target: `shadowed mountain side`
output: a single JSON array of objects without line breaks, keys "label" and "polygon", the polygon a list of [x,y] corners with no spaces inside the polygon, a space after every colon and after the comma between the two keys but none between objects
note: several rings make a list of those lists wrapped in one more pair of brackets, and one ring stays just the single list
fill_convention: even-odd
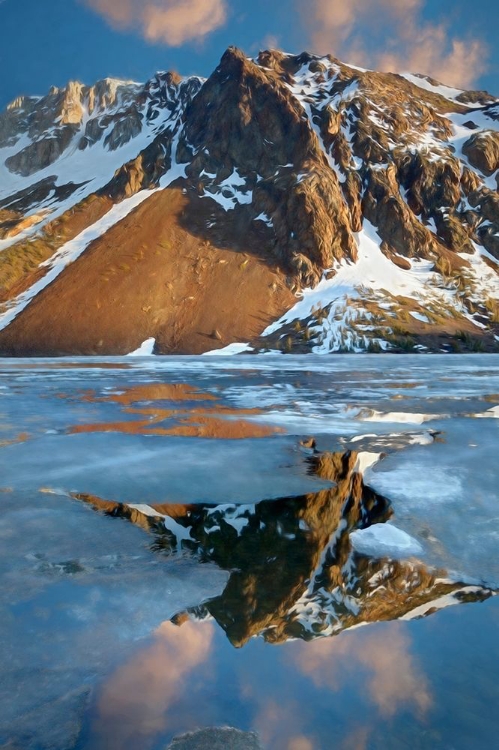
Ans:
[{"label": "shadowed mountain side", "polygon": [[249,505],[128,505],[107,501],[88,495],[75,496],[111,516],[124,518],[155,534],[153,549],[169,554],[189,551],[203,562],[210,561],[231,572],[229,581],[222,595],[173,619],[179,626],[188,618],[214,617],[235,647],[243,646],[252,636],[261,635],[269,642],[281,642],[291,638],[307,639],[329,635],[361,623],[399,618],[421,607],[421,615],[430,614],[437,599],[448,597],[446,604],[485,599],[493,592],[479,587],[470,587],[445,579],[443,571],[431,571],[420,562],[368,558],[353,552],[349,532],[386,521],[392,513],[389,501],[365,485],[357,469],[359,453],[347,452],[310,457],[310,472],[336,483],[335,487],[312,494]]},{"label": "shadowed mountain side", "polygon": [[307,285],[318,283],[324,268],[330,267],[335,259],[356,257],[356,246],[351,233],[350,215],[336,173],[328,167],[328,163],[315,130],[305,116],[303,107],[283,80],[272,70],[247,59],[242,51],[231,46],[224,54],[219,65],[187,107],[185,130],[180,142],[182,161],[190,162],[187,172],[190,178],[221,185],[234,174],[251,192],[254,214],[272,217],[271,225],[275,256],[290,269]]},{"label": "shadowed mountain side", "polygon": [[157,353],[185,353],[198,354],[236,341],[251,340],[268,324],[292,305],[294,297],[286,286],[284,274],[262,259],[266,242],[261,223],[254,222],[237,242],[230,220],[216,235],[217,245],[207,239],[202,240],[188,229],[191,223],[196,234],[214,211],[222,211],[213,201],[190,195],[189,199],[176,187],[153,194],[128,216],[91,244],[84,254],[62,272],[0,335],[0,348],[4,353],[13,355],[86,354],[124,354],[136,349],[146,338],[155,337]]}]

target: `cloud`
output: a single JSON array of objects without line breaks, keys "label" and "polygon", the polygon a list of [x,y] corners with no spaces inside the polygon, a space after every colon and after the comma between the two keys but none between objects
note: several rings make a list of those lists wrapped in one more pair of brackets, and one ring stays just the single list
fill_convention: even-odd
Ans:
[{"label": "cloud", "polygon": [[[470,87],[474,82],[486,69],[487,50],[479,40],[465,40],[456,39],[448,40],[447,29],[443,26],[427,26],[421,30],[417,45],[407,50],[406,55],[396,51],[383,53],[378,57],[378,63],[381,70],[407,70],[425,73],[448,84],[464,88]],[[442,55],[442,49],[447,51]]]},{"label": "cloud", "polygon": [[215,627],[210,623],[197,624],[189,621],[178,627],[166,621],[157,629],[153,643],[142,649],[131,658],[129,662],[117,669],[103,687],[97,709],[97,715],[94,727],[96,737],[93,746],[97,750],[128,750],[139,747],[143,750],[153,743],[155,735],[164,730],[167,724],[169,711],[186,689],[191,673],[209,660],[211,653]]},{"label": "cloud", "polygon": [[313,750],[314,746],[311,740],[304,736],[298,736],[290,739],[287,746],[287,750]]},{"label": "cloud", "polygon": [[370,734],[371,733],[369,727],[363,726],[356,727],[346,736],[341,744],[341,750],[368,750],[368,745]]},{"label": "cloud", "polygon": [[279,49],[280,45],[280,40],[278,36],[271,34],[267,34],[263,39],[259,49]]},{"label": "cloud", "polygon": [[409,71],[429,75],[446,83],[464,88],[469,87],[487,68],[488,49],[482,41],[471,37],[461,38],[452,35],[447,23],[432,23],[424,20],[422,16],[426,0],[311,0],[304,18],[309,30],[313,51],[321,53],[331,53],[347,62],[386,71]]},{"label": "cloud", "polygon": [[400,710],[410,707],[418,714],[424,714],[432,704],[427,681],[410,652],[410,641],[397,624],[389,624],[381,631],[374,631],[368,634],[347,633],[335,638],[321,639],[305,644],[306,648],[297,648],[294,661],[302,673],[308,676],[317,687],[338,691],[341,687],[343,678],[349,671],[357,674],[364,669],[366,674],[364,686],[370,699],[377,707],[382,716],[391,717]]},{"label": "cloud", "polygon": [[225,24],[227,16],[227,4],[225,0],[84,0],[85,3],[102,16],[116,29],[138,29],[143,37],[149,41],[163,43],[169,46],[177,47],[188,41],[200,40]]},{"label": "cloud", "polygon": [[259,737],[263,746],[283,750],[314,750],[318,745],[314,738],[305,736],[304,732],[307,721],[307,716],[303,706],[296,698],[292,697],[293,691],[289,694],[285,688],[279,692],[279,700],[274,700],[267,691],[259,689],[253,683],[246,685],[243,694],[248,703],[252,702],[254,709],[253,726]]}]

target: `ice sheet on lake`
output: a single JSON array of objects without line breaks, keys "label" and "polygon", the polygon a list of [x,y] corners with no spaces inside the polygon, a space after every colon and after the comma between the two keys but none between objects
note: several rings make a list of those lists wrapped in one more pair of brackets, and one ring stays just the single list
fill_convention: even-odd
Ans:
[{"label": "ice sheet on lake", "polygon": [[230,356],[246,352],[249,352],[253,350],[248,343],[233,343],[219,349],[211,350],[205,353],[201,356]]},{"label": "ice sheet on lake", "polygon": [[366,451],[361,451],[358,455],[354,470],[361,474],[363,474],[370,468],[376,464],[380,459],[380,454],[378,453]]},{"label": "ice sheet on lake", "polygon": [[351,533],[350,538],[353,547],[358,553],[375,558],[389,557],[393,559],[405,559],[416,555],[420,555],[423,551],[422,546],[408,534],[389,523],[376,524],[364,529],[360,529]]},{"label": "ice sheet on lake", "polygon": [[306,475],[307,467],[293,440],[288,438],[272,438],[272,445],[260,439],[249,439],[242,441],[184,438],[166,439],[160,436],[97,434],[45,435],[34,442],[20,443],[3,448],[0,457],[3,462],[2,485],[25,489],[62,488],[66,491],[93,494],[101,498],[134,503],[169,502],[181,503],[200,502],[228,502],[247,503],[317,491],[331,484]]},{"label": "ice sheet on lake", "polygon": [[421,424],[425,422],[434,420],[442,417],[442,415],[418,413],[396,412],[388,412],[384,413],[374,410],[373,410],[365,416],[361,416],[363,421],[376,422],[404,423],[413,424]]},{"label": "ice sheet on lake", "polygon": [[[315,435],[319,450],[336,441],[340,449],[361,451],[360,466],[369,485],[390,499],[394,512],[393,521],[353,534],[357,544],[371,540],[371,554],[380,554],[381,542],[395,555],[400,549],[400,529],[420,545],[422,563],[442,567],[467,584],[499,585],[499,504],[497,474],[498,420],[491,418],[474,419],[477,414],[495,415],[499,385],[499,357],[491,355],[313,357],[284,356],[246,357],[186,357],[0,361],[0,486],[15,491],[0,494],[0,601],[6,614],[0,618],[0,639],[5,645],[0,686],[1,717],[17,747],[31,750],[30,737],[42,737],[53,750],[68,750],[68,736],[74,737],[92,684],[135,638],[140,638],[177,612],[222,592],[227,574],[176,556],[169,559],[148,550],[145,532],[125,521],[108,518],[66,495],[71,489],[129,503],[150,516],[150,504],[163,500],[255,503],[258,499],[313,492],[322,485],[306,474],[306,459],[295,435]],[[183,383],[220,398],[231,407],[264,409],[263,422],[284,426],[291,435],[236,441],[110,433],[66,434],[71,425],[133,417],[101,397],[150,383]],[[426,425],[386,420],[392,414],[434,415],[436,420]],[[232,527],[243,537],[250,521],[236,508],[230,517]],[[374,410],[386,418],[368,424],[359,417]],[[389,453],[383,460],[368,468],[372,454]],[[8,445],[22,433],[27,434],[27,442]],[[43,485],[62,495],[37,492]],[[93,400],[81,396],[90,389],[97,395]],[[453,603],[443,597],[435,606]],[[170,524],[178,535],[186,532]]]},{"label": "ice sheet on lake", "polygon": [[392,454],[369,472],[369,484],[377,491],[389,497],[393,503],[397,524],[419,541],[425,548],[425,560],[445,568],[462,580],[481,583],[491,587],[499,587],[499,559],[497,553],[499,541],[499,488],[497,466],[498,425],[496,420],[479,420],[459,418],[446,423],[445,439],[430,446],[416,446],[409,451]]},{"label": "ice sheet on lake", "polygon": [[221,593],[229,576],[214,566],[176,558],[168,560],[150,551],[144,543],[147,538],[142,530],[97,513],[78,501],[40,493],[9,493],[2,496],[2,514],[0,518],[0,575],[3,583],[0,592],[0,640],[9,646],[3,652],[0,679],[0,700],[2,707],[0,742],[6,737],[22,750],[67,750],[75,745],[82,728],[82,720],[94,685],[117,661],[126,658],[128,650],[178,612]]},{"label": "ice sheet on lake", "polygon": [[[497,409],[493,394],[499,394],[499,355],[466,356],[368,355],[322,358],[314,356],[244,357],[167,357],[70,360],[66,369],[63,360],[2,360],[0,368],[0,403],[4,421],[0,422],[0,442],[16,439],[20,432],[31,435],[30,442],[0,448],[0,486],[49,486],[67,491],[72,489],[132,503],[154,503],[166,499],[188,502],[195,499],[242,503],[316,490],[317,484],[306,475],[296,436],[316,436],[319,450],[350,450],[392,454],[367,472],[366,480],[393,501],[396,523],[424,546],[426,560],[492,584],[499,579],[497,556],[499,521],[496,457],[499,422],[492,418],[474,419],[473,415],[495,416]],[[244,417],[284,428],[289,436],[237,442],[188,438],[111,434],[65,435],[73,424],[91,421],[126,419],[118,409],[110,415],[109,404],[81,402],[77,394],[91,387],[101,396],[134,383],[187,383],[224,400],[230,407],[263,409],[263,414]],[[394,415],[432,416],[434,420],[421,425],[405,421],[390,422]],[[380,414],[383,421],[365,423],[361,415]],[[60,391],[71,397],[60,399]]]},{"label": "ice sheet on lake", "polygon": [[155,338],[148,338],[142,343],[140,347],[133,351],[126,356],[150,356],[154,354]]}]

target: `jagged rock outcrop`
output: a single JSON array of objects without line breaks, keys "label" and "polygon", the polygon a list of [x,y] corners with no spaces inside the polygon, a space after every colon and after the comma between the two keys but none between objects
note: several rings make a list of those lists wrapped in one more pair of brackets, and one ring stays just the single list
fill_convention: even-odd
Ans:
[{"label": "jagged rock outcrop", "polygon": [[483,131],[479,133],[471,136],[469,140],[463,145],[463,152],[468,159],[471,165],[478,169],[487,176],[491,176],[499,167],[499,133],[492,131]]},{"label": "jagged rock outcrop", "polygon": [[[207,348],[229,344],[236,336],[260,348],[319,352],[369,349],[496,350],[499,341],[498,220],[499,102],[484,92],[457,92],[427,77],[358,70],[330,56],[290,55],[270,49],[251,61],[239,49],[229,48],[208,80],[161,72],[144,85],[107,79],[89,87],[75,82],[42,98],[22,97],[0,115],[0,147],[5,147],[4,187],[0,192],[0,234],[9,249],[0,256],[0,293],[10,308],[0,312],[0,352],[47,351],[34,345],[36,333],[55,300],[65,299],[73,311],[75,344],[65,339],[57,351],[122,353],[130,340],[136,348],[143,334],[163,341],[156,352],[185,351],[193,344],[182,310],[169,293],[163,302],[156,291],[138,305],[130,300],[138,267],[129,261],[137,244],[146,255],[150,274],[157,274],[150,254],[163,253],[165,243],[187,267],[187,299],[195,298],[199,269],[225,263],[225,256],[211,256],[211,250],[247,254],[235,263],[242,273],[254,257],[268,266],[270,296],[261,311],[260,336],[255,338],[254,325],[223,326],[223,318],[232,316],[237,302],[210,319],[210,330],[200,332]],[[69,237],[51,231],[54,219],[71,226],[72,212],[93,196],[121,223],[129,220],[127,205],[161,190],[163,209],[179,229],[174,246],[160,234],[154,201],[146,201],[133,216],[156,231],[141,243],[140,232],[129,231],[117,254],[132,283],[118,285],[126,308],[151,308],[149,330],[127,319],[129,334],[112,343],[108,323],[115,316],[107,297],[91,302],[99,312],[88,319],[89,306],[80,311],[78,301],[100,287],[110,262],[103,249],[123,235],[107,220],[89,234],[92,249],[76,258],[78,277],[57,255]],[[283,305],[270,303],[273,292],[286,288],[291,295],[316,286],[325,276],[330,280],[307,306],[308,295],[271,327],[267,322]],[[21,303],[19,295],[35,287],[55,263],[61,272],[56,282],[40,288],[26,308],[13,313]],[[96,335],[81,339],[84,318]],[[181,212],[177,212],[177,190],[185,197]],[[197,243],[197,257],[191,265],[187,255]],[[165,324],[177,333],[165,337]],[[219,330],[221,338],[213,342],[212,330]],[[203,350],[201,337],[193,351]],[[71,248],[62,257],[73,257]]]},{"label": "jagged rock outcrop", "polygon": [[46,97],[38,98],[24,97],[13,102],[0,117],[0,147],[15,145],[22,135],[27,136],[32,142],[7,158],[5,162],[8,170],[26,177],[45,169],[56,161],[66,150],[70,144],[79,150],[84,151],[102,141],[105,148],[110,151],[117,150],[142,133],[145,128],[162,119],[161,115],[177,106],[182,99],[178,92],[183,88],[190,91],[197,80],[193,78],[189,86],[180,86],[181,80],[174,73],[158,74],[144,87],[138,84],[111,79],[105,79],[90,87],[77,82],[70,82],[64,89],[52,88]]},{"label": "jagged rock outcrop", "polygon": [[61,156],[72,140],[77,130],[76,126],[68,125],[53,131],[50,137],[40,139],[34,142],[20,151],[15,155],[8,158],[5,163],[9,170],[25,177],[35,173],[51,165]]},{"label": "jagged rock outcrop", "polygon": [[[52,88],[46,97],[38,98],[25,97],[12,103],[4,114],[0,116],[0,147],[14,145],[21,135],[25,134],[32,142],[8,158],[5,163],[8,169],[25,177],[44,169],[56,161],[67,148],[79,130],[86,112],[91,116],[97,109],[102,112],[116,104],[118,86],[109,80],[98,82],[95,87],[89,88],[77,82],[70,82],[65,89]],[[96,117],[87,123],[87,129],[98,123]]]},{"label": "jagged rock outcrop", "polygon": [[[202,183],[205,196],[236,172],[248,193],[253,192],[252,206],[254,217],[264,215],[272,224],[275,237],[273,252],[276,258],[299,276],[308,285],[318,282],[323,269],[344,257],[355,259],[356,250],[349,218],[335,173],[327,168],[327,161],[315,133],[303,116],[303,109],[284,82],[273,72],[257,65],[236,48],[229,48],[222,58],[220,65],[203,86],[186,111],[182,158],[191,162],[187,172],[190,178]],[[296,256],[305,256],[310,262],[304,265]]]}]

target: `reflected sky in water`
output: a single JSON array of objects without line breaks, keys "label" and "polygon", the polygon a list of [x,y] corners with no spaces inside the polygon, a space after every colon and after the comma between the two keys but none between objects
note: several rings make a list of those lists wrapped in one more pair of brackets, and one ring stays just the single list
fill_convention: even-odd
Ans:
[{"label": "reflected sky in water", "polygon": [[294,640],[275,647],[255,638],[242,649],[234,649],[212,622],[163,623],[148,643],[112,674],[97,696],[84,747],[130,750],[137,747],[159,750],[175,735],[201,726],[228,725],[258,732],[264,746],[275,750],[375,748],[485,748],[494,746],[498,723],[495,706],[499,697],[497,673],[491,665],[498,663],[497,627],[499,623],[499,607],[496,599],[480,605],[445,610],[430,618],[410,623],[381,623],[309,643]]}]

